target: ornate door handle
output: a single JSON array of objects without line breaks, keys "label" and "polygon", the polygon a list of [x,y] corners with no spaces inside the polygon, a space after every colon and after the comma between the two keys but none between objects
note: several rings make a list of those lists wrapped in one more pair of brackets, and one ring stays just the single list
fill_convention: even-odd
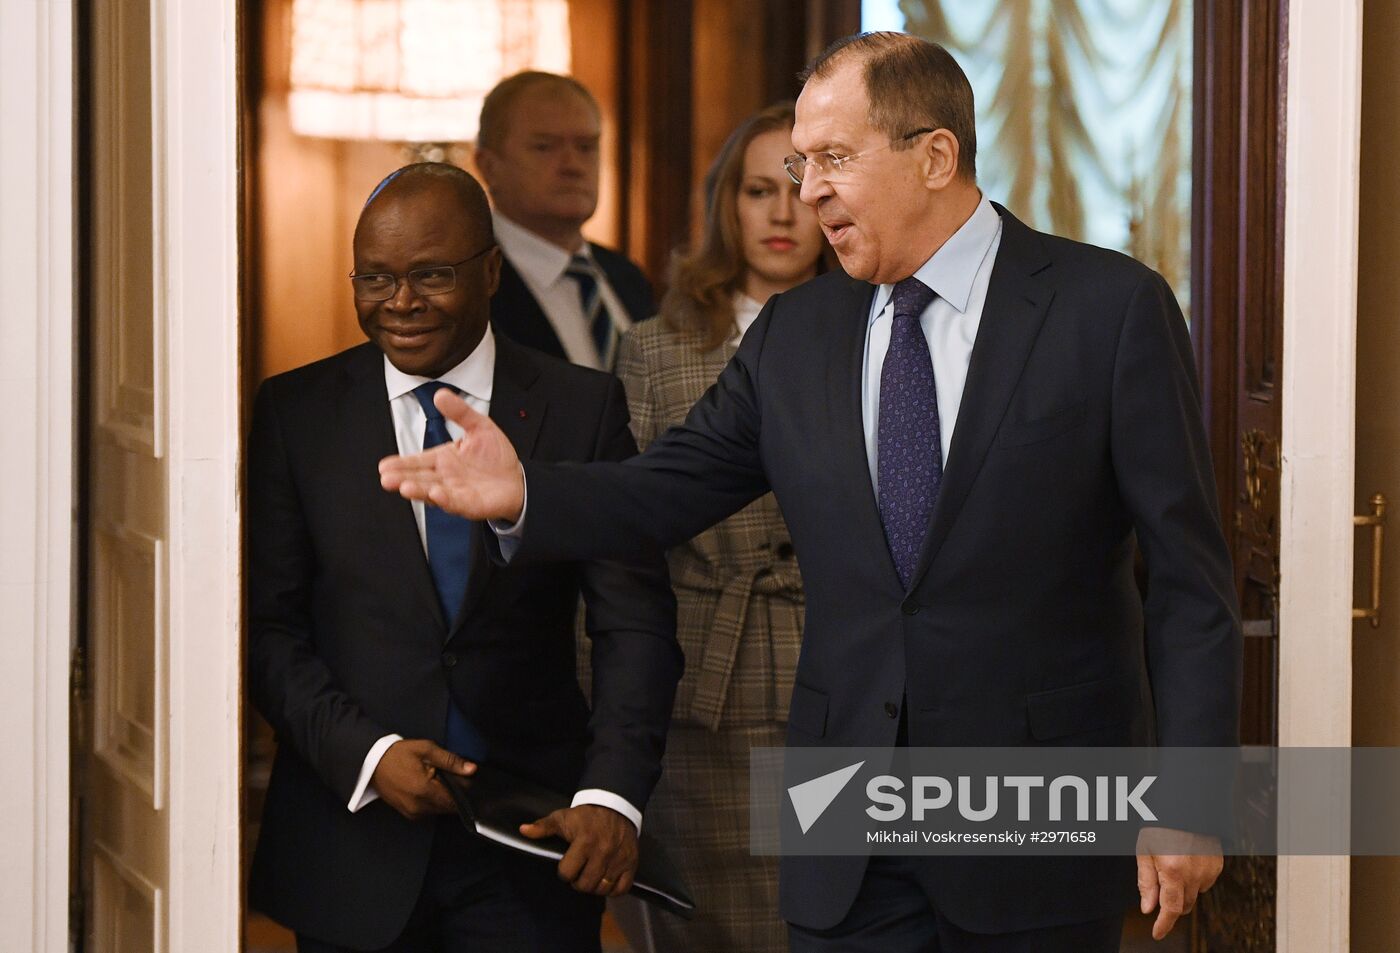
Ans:
[{"label": "ornate door handle", "polygon": [[1383,536],[1386,519],[1387,500],[1383,494],[1377,493],[1371,498],[1372,514],[1365,516],[1353,516],[1354,525],[1359,527],[1370,526],[1372,530],[1372,546],[1370,600],[1370,608],[1353,608],[1352,615],[1353,620],[1364,619],[1369,620],[1371,628],[1379,628],[1381,613],[1381,588],[1383,553]]}]

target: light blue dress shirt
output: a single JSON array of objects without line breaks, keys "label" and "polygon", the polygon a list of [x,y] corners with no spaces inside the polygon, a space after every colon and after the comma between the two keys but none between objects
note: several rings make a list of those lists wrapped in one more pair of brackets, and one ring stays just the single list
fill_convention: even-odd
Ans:
[{"label": "light blue dress shirt", "polygon": [[[937,294],[920,318],[934,367],[944,468],[948,466],[950,448],[971,356],[981,319],[1003,228],[1001,218],[984,194],[970,218],[913,274]],[[878,433],[881,374],[891,335],[893,284],[877,285],[868,319],[862,375],[862,419],[870,478],[878,499]],[[510,524],[490,520],[490,525],[500,539],[502,554],[507,561],[513,556],[523,535],[529,488],[520,521]]]},{"label": "light blue dress shirt", "polygon": [[[937,294],[919,319],[933,361],[944,468],[948,465],[951,442],[973,348],[982,317],[990,279],[1002,233],[1002,219],[984,194],[971,217],[913,275]],[[878,285],[868,318],[862,379],[862,419],[871,483],[878,497],[878,435],[881,374],[891,335],[893,284]]]}]

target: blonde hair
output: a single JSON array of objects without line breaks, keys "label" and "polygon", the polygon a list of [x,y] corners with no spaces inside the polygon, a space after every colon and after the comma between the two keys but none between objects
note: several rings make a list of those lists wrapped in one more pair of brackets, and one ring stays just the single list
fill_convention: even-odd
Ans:
[{"label": "blonde hair", "polygon": [[597,101],[588,89],[573,77],[541,71],[523,71],[500,81],[488,93],[483,102],[479,116],[478,147],[495,150],[499,149],[507,134],[511,107],[520,95],[535,87],[549,87],[555,92],[570,92],[578,94],[589,104],[596,115],[601,115]]}]

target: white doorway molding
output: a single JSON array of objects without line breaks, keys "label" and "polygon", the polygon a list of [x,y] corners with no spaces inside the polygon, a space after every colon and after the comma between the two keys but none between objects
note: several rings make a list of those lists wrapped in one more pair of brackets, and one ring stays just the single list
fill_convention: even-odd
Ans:
[{"label": "white doorway molding", "polygon": [[6,664],[0,667],[0,725],[4,726],[7,781],[0,785],[0,860],[7,875],[0,897],[0,950],[62,951],[68,949],[69,654],[72,642],[74,470],[74,141],[73,4],[65,0],[0,4],[0,260],[14,284],[0,319],[0,557],[0,631],[4,632]]},{"label": "white doorway molding", "polygon": [[156,157],[157,341],[163,337],[168,491],[169,593],[169,950],[236,953],[241,949],[241,596],[239,242],[238,4],[152,0],[152,89]]},{"label": "white doorway molding", "polygon": [[[1283,445],[1280,577],[1280,744],[1284,746],[1350,746],[1351,734],[1354,422],[1362,0],[1292,0],[1288,13],[1284,274]],[[1280,857],[1278,868],[1278,950],[1282,953],[1345,953],[1349,948],[1349,857]]]},{"label": "white doorway molding", "polygon": [[[238,257],[239,163],[237,4],[151,0],[153,126],[156,131],[156,260],[169,479],[169,812],[169,949],[235,953],[241,948],[240,797],[241,677],[241,568]],[[73,637],[77,419],[75,282],[83,280],[75,218],[75,20],[73,0],[6,2],[0,12],[0,261],[21,287],[0,316],[0,582],[0,624],[8,654],[0,673],[0,715],[11,779],[0,787],[0,859],[8,876],[0,897],[0,949],[58,953],[69,949],[69,657]]]}]

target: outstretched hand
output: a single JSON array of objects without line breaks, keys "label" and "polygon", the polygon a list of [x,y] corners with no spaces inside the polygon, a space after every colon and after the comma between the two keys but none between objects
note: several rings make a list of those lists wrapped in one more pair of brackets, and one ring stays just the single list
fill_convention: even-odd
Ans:
[{"label": "outstretched hand", "polygon": [[462,398],[443,387],[434,396],[434,404],[445,416],[463,428],[464,436],[452,443],[446,443],[417,454],[388,456],[379,462],[382,488],[409,499],[425,501],[457,515],[476,520],[492,519],[513,522],[520,518],[524,503],[524,483],[519,458],[507,437],[488,417],[475,411]]}]

